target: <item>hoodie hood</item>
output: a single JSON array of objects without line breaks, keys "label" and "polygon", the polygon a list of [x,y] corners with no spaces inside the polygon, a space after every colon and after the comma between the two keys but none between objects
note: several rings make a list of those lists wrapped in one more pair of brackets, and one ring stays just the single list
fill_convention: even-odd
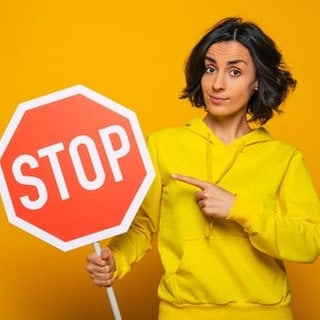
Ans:
[{"label": "hoodie hood", "polygon": [[261,127],[256,128],[244,135],[239,138],[234,140],[233,142],[228,145],[226,145],[219,139],[215,135],[204,122],[201,118],[193,118],[185,124],[186,128],[194,133],[199,135],[213,144],[217,144],[224,145],[227,147],[232,147],[240,144],[245,146],[249,146],[258,143],[266,142],[267,141],[274,140],[265,128]]},{"label": "hoodie hood", "polygon": [[[240,153],[245,151],[245,149],[253,146],[257,144],[264,143],[273,140],[272,136],[269,134],[265,128],[261,127],[253,129],[248,133],[235,140],[227,146],[219,139],[217,137],[212,130],[210,130],[203,120],[199,118],[194,118],[185,124],[186,129],[202,137],[207,141],[207,152],[206,150],[207,158],[207,180],[213,183],[218,184],[233,165],[236,161]],[[219,178],[214,181],[212,179],[212,175],[211,171],[212,165],[212,148],[214,145],[218,145],[234,149],[234,154],[232,158],[220,175]]]}]

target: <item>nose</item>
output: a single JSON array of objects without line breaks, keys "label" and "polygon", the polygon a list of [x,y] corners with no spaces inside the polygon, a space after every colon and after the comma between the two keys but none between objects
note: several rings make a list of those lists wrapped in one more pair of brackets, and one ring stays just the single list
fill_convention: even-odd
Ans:
[{"label": "nose", "polygon": [[225,89],[225,75],[221,72],[217,72],[214,77],[212,83],[212,88],[216,91],[220,91]]}]

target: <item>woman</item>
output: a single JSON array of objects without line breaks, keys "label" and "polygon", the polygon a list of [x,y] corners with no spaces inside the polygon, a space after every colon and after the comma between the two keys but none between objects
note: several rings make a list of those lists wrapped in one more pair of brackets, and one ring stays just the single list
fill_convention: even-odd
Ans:
[{"label": "woman", "polygon": [[87,269],[98,286],[107,286],[125,275],[150,247],[153,235],[157,232],[160,256],[165,271],[160,283],[158,292],[160,300],[159,320],[208,319],[292,319],[289,284],[283,261],[313,262],[319,254],[320,211],[319,200],[299,150],[273,138],[262,126],[276,113],[290,90],[294,89],[296,81],[285,67],[281,56],[272,40],[254,23],[244,22],[239,18],[228,18],[221,21],[200,40],[193,50],[186,66],[186,86],[181,98],[188,98],[195,107],[203,107],[206,112],[204,119],[193,119],[181,128],[170,128],[151,134],[147,141],[156,172],[156,178],[147,195],[141,208],[128,232],[111,240],[109,247],[102,250],[101,256],[94,254],[89,255]]}]

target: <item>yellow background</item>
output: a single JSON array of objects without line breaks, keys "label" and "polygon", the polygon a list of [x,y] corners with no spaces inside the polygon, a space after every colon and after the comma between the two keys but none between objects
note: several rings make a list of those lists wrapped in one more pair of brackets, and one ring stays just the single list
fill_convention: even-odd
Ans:
[{"label": "yellow background", "polygon": [[[255,21],[276,41],[286,58],[287,63],[299,82],[297,89],[284,106],[285,113],[272,121],[268,127],[275,136],[301,148],[318,190],[320,190],[319,153],[319,126],[320,106],[318,102],[319,88],[319,17],[315,1],[272,0],[268,1],[236,0],[223,1],[201,0],[123,1],[99,0],[82,1],[68,0],[47,1],[39,0],[11,0],[1,2],[0,7],[0,109],[0,136],[3,133],[18,103],[80,83],[136,111],[145,134],[160,128],[183,123],[186,119],[200,113],[178,98],[184,84],[183,69],[185,60],[194,44],[216,21],[225,16],[240,15]],[[0,320],[57,319],[61,320],[84,319],[96,320],[112,318],[105,291],[93,286],[85,270],[86,263],[85,258],[94,248],[88,246],[64,253],[29,234],[9,224],[1,202],[0,210]],[[157,311],[156,286],[161,271],[156,251],[152,250],[128,276],[114,286],[123,319],[155,319]],[[320,261],[309,265],[287,264],[292,284],[295,320],[318,320],[320,316]]]}]

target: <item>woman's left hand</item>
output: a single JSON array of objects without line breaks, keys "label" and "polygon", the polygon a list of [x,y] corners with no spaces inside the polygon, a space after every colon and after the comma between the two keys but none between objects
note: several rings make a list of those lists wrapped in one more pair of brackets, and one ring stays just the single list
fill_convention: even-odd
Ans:
[{"label": "woman's left hand", "polygon": [[178,174],[173,174],[172,177],[176,180],[198,187],[200,190],[195,193],[195,198],[197,202],[202,213],[208,217],[225,218],[227,217],[235,200],[235,195],[228,191],[216,185],[209,182],[203,181],[196,178],[182,175]]}]

